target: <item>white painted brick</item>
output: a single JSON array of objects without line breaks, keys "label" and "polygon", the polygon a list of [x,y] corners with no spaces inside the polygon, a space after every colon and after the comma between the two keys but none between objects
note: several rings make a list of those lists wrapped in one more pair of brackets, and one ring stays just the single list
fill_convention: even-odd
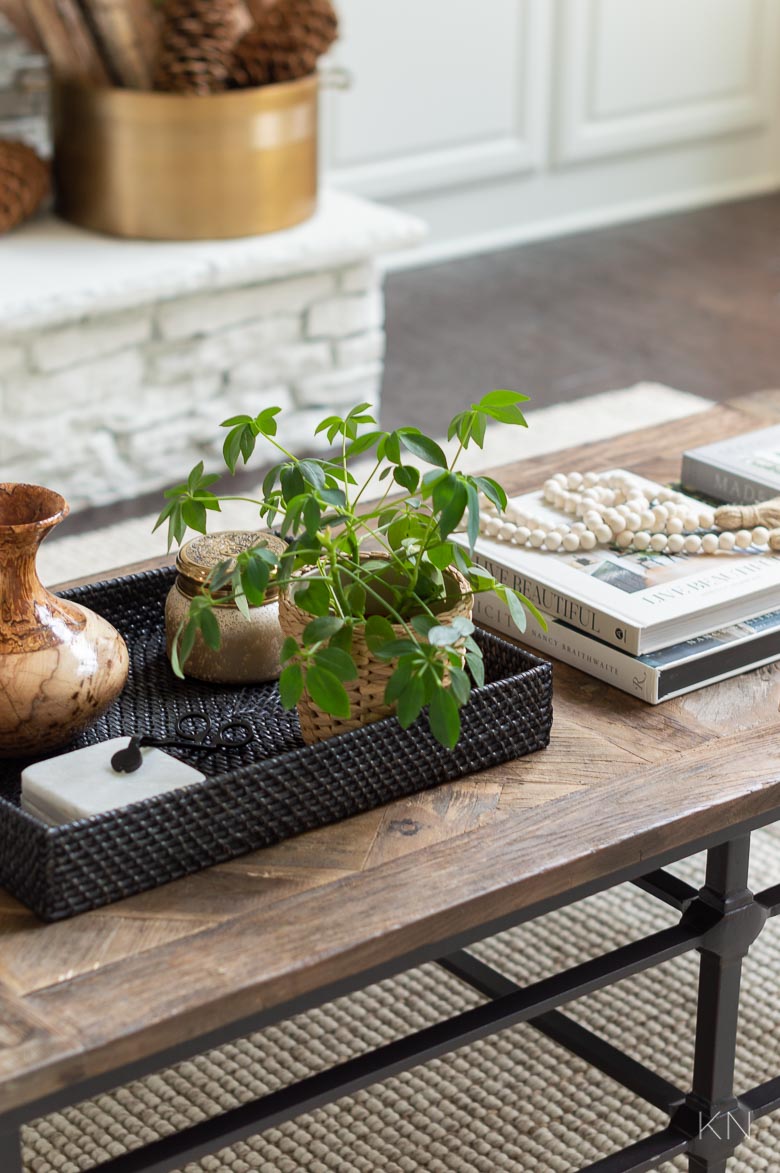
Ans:
[{"label": "white painted brick", "polygon": [[26,363],[26,354],[23,346],[8,342],[10,343],[0,343],[0,376],[23,370]]},{"label": "white painted brick", "polygon": [[135,345],[141,345],[151,337],[152,325],[151,311],[146,311],[111,315],[89,319],[76,325],[35,336],[30,349],[34,367],[47,374],[113,354]]},{"label": "white painted brick", "polygon": [[7,380],[6,411],[12,416],[28,419],[38,419],[44,411],[66,414],[99,406],[109,422],[113,404],[121,402],[122,397],[136,392],[142,384],[144,362],[138,350],[126,352],[51,375],[33,375]]},{"label": "white painted brick", "polygon": [[360,402],[378,403],[380,392],[382,373],[382,365],[377,363],[347,371],[336,371],[323,376],[318,376],[303,380],[295,385],[296,401],[302,407],[307,407],[352,406]]},{"label": "white painted brick", "polygon": [[255,360],[240,364],[231,370],[229,382],[233,385],[243,387],[260,387],[267,386],[269,382],[297,379],[307,375],[323,373],[333,368],[333,355],[330,343],[310,341],[301,344],[285,347],[267,355],[261,355]]},{"label": "white painted brick", "polygon": [[314,306],[308,314],[307,335],[312,338],[342,338],[355,334],[381,328],[384,322],[384,299],[378,291],[361,295],[333,297]]},{"label": "white painted brick", "polygon": [[343,369],[383,361],[386,350],[386,334],[380,330],[353,336],[338,342],[335,347],[336,366]]},{"label": "white painted brick", "polygon": [[297,455],[307,455],[322,454],[332,449],[324,433],[314,436],[315,429],[323,418],[324,414],[321,408],[315,408],[296,411],[280,418],[277,438],[282,445]]},{"label": "white painted brick", "polygon": [[[218,426],[223,419],[243,414],[254,416],[270,407],[281,407],[283,414],[291,411],[294,405],[291,392],[288,387],[279,385],[269,389],[255,390],[228,385],[221,391],[219,397],[210,405],[215,409],[212,416],[215,435],[221,431]],[[224,432],[221,432],[220,441],[224,440]],[[270,447],[267,455],[272,456]]]},{"label": "white painted brick", "polygon": [[263,357],[281,346],[295,341],[300,338],[302,330],[302,316],[287,316],[261,320],[252,324],[219,332],[209,337],[154,344],[148,351],[148,375],[152,382],[161,383],[172,381],[207,370],[224,372],[238,364],[251,359]]},{"label": "white painted brick", "polygon": [[213,403],[222,387],[222,378],[219,374],[206,372],[171,384],[159,385],[145,384],[134,394],[114,404],[109,416],[103,406],[97,404],[84,408],[80,414],[83,420],[97,426],[108,420],[113,431],[118,435],[133,433],[169,420],[186,419],[202,405]]},{"label": "white painted brick", "polygon": [[299,314],[335,289],[336,277],[330,272],[310,276],[189,297],[161,305],[157,313],[157,323],[163,337],[169,339],[184,338],[210,334],[225,327],[275,315]]},{"label": "white painted brick", "polygon": [[367,262],[363,264],[355,265],[341,272],[339,282],[339,289],[345,293],[362,293],[372,291],[382,287],[382,278],[378,266],[372,262]]}]

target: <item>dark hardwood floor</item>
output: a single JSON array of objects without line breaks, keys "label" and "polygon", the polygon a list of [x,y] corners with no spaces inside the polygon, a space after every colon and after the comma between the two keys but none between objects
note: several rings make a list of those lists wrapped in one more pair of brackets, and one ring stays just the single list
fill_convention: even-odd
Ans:
[{"label": "dark hardwood floor", "polygon": [[549,241],[391,276],[388,285],[388,350],[384,420],[390,426],[408,422],[440,434],[448,417],[483,390],[508,386],[532,395],[534,406],[544,406],[649,379],[718,400],[752,390],[780,386],[780,193],[773,195]]},{"label": "dark hardwood floor", "polygon": [[[441,435],[451,415],[484,390],[507,386],[530,394],[535,408],[649,380],[718,400],[749,391],[780,386],[780,193],[765,197],[549,241],[390,276],[388,283],[388,358],[384,389],[383,425],[413,424]],[[154,493],[137,500],[85,511],[71,520],[67,532],[84,531],[158,509],[161,495]]]}]

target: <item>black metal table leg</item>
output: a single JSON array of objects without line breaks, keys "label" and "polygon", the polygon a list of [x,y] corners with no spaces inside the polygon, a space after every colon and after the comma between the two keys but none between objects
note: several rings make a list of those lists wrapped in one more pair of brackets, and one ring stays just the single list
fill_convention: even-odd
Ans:
[{"label": "black metal table leg", "polygon": [[4,1173],[22,1173],[22,1163],[20,1131],[17,1129],[0,1132],[0,1170]]},{"label": "black metal table leg", "polygon": [[715,919],[700,948],[700,967],[695,1055],[692,1090],[673,1122],[690,1136],[689,1173],[725,1173],[731,1155],[750,1133],[751,1109],[734,1094],[734,1076],[742,963],[767,919],[767,910],[757,903],[748,888],[749,836],[709,850],[705,885],[689,913],[693,916],[715,915]]}]

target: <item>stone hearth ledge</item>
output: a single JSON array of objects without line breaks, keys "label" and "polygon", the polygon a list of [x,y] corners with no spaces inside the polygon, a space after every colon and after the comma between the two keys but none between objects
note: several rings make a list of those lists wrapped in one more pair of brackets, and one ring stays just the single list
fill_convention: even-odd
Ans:
[{"label": "stone hearth ledge", "polygon": [[422,221],[393,209],[342,193],[325,191],[316,216],[291,230],[252,238],[207,242],[155,242],[119,240],[82,231],[52,216],[34,221],[0,240],[0,339],[12,331],[50,328],[85,316],[134,308],[157,301],[344,267],[389,252],[413,247],[424,239],[428,230]]},{"label": "stone hearth ledge", "polygon": [[365,401],[378,405],[385,347],[382,253],[413,246],[426,235],[423,223],[396,211],[347,195],[324,192],[318,214],[305,224],[283,233],[225,242],[161,243],[116,240],[89,234],[50,217],[39,220],[0,240],[0,480],[38,481],[60,491],[77,507],[131,497],[167,484],[171,475],[200,460],[218,466],[217,422],[228,415],[260,410],[273,403],[286,409],[284,439],[292,448],[311,450],[312,424],[329,410]]}]

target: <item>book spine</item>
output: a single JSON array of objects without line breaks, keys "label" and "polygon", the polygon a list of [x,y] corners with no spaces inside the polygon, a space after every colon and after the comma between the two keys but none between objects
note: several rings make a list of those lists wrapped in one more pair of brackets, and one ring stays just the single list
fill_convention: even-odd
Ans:
[{"label": "book spine", "polygon": [[767,500],[776,495],[777,490],[728,468],[719,467],[690,454],[685,454],[683,458],[681,477],[684,488],[690,489],[717,500],[734,504],[752,504],[758,501]]},{"label": "book spine", "polygon": [[584,633],[572,630],[548,616],[548,630],[544,632],[530,615],[526,631],[520,635],[512,620],[507,605],[491,593],[474,596],[474,620],[501,635],[507,635],[538,651],[545,653],[650,704],[658,704],[660,671],[638,661],[632,656],[606,645]]},{"label": "book spine", "polygon": [[474,561],[486,569],[495,580],[518,591],[527,598],[540,610],[555,617],[597,639],[610,644],[632,655],[640,655],[641,628],[568,596],[554,588],[546,586],[521,572],[511,569],[482,554],[477,550],[474,555]]}]

